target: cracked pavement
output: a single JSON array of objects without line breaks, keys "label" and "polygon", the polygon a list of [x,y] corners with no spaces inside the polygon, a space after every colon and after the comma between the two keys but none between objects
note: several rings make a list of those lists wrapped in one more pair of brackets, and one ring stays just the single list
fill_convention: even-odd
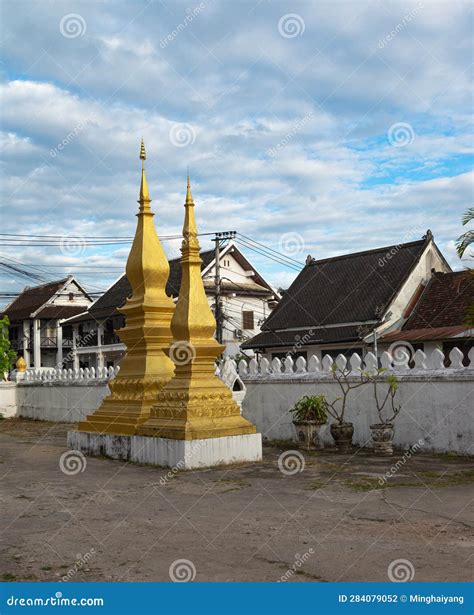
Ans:
[{"label": "cracked pavement", "polygon": [[1,463],[1,511],[0,574],[3,580],[57,581],[64,577],[73,581],[170,581],[170,566],[178,559],[189,560],[195,566],[195,581],[277,581],[290,570],[287,582],[364,581],[387,581],[389,565],[397,559],[409,560],[415,569],[414,581],[470,581],[474,543],[472,501],[473,464],[471,458],[442,455],[415,454],[380,488],[379,480],[402,456],[401,452],[390,458],[374,457],[368,450],[341,456],[329,449],[316,453],[304,453],[304,469],[288,476],[278,468],[279,457],[292,443],[264,447],[264,463],[182,472],[163,482],[169,470],[89,457],[82,471],[70,476],[60,470],[59,459],[66,450],[65,435],[72,425],[13,419],[0,421]]}]

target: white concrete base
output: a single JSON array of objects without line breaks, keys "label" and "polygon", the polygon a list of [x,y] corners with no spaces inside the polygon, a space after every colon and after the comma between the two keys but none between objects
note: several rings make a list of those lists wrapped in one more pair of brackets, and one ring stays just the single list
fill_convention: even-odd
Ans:
[{"label": "white concrete base", "polygon": [[124,435],[113,435],[90,432],[68,431],[67,438],[67,445],[69,449],[78,450],[87,455],[109,457],[113,459],[126,460],[130,460],[131,437]]},{"label": "white concrete base", "polygon": [[194,440],[179,440],[141,436],[112,435],[87,432],[69,431],[67,441],[68,447],[75,450],[79,450],[86,455],[101,456],[164,467],[177,468],[182,470],[246,462],[256,462],[262,460],[262,443],[261,434],[254,434]]}]

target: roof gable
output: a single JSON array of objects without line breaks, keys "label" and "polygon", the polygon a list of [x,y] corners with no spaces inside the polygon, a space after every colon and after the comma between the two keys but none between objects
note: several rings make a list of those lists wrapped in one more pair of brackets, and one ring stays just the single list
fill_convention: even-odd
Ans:
[{"label": "roof gable", "polygon": [[307,264],[284,295],[282,300],[263,325],[262,330],[275,330],[293,327],[309,327],[317,325],[364,322],[378,320],[384,310],[398,291],[420,258],[429,240],[428,239],[314,261]]},{"label": "roof gable", "polygon": [[474,277],[467,271],[444,273],[435,273],[421,296],[408,320],[402,329],[409,330],[460,326],[464,325],[469,308],[474,302]]},{"label": "roof gable", "polygon": [[27,287],[3,310],[3,314],[7,314],[11,321],[19,320],[27,318],[36,311],[57,293],[64,285],[69,278],[64,279],[33,287]]},{"label": "roof gable", "polygon": [[[222,271],[222,261],[227,257],[233,259],[238,266],[242,269],[242,272],[252,271],[252,275],[248,277],[248,281],[255,285],[255,284],[267,290],[273,294],[277,294],[276,292],[257,271],[235,244],[231,240],[220,252],[221,272],[221,276],[225,277]],[[203,274],[209,277],[210,274],[215,272],[215,264],[214,251],[210,251],[212,256],[208,266],[202,268]]]},{"label": "roof gable", "polygon": [[61,293],[66,293],[72,284],[84,295],[84,299],[90,301],[90,297],[73,276],[68,276],[67,278],[37,286],[25,288],[19,296],[15,299],[3,310],[2,314],[7,314],[12,322],[30,318],[56,319],[69,317],[82,311],[87,306],[78,302],[69,304],[60,297]]}]

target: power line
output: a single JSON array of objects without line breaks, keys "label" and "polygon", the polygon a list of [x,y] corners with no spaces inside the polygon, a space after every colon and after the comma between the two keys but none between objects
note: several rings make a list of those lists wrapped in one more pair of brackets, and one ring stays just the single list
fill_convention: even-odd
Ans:
[{"label": "power line", "polygon": [[296,260],[261,243],[239,232],[237,234],[241,237],[254,244],[256,244],[261,247],[267,251],[272,252],[280,257],[281,257],[293,262],[301,268],[303,264]]},{"label": "power line", "polygon": [[249,249],[281,265],[283,265],[295,271],[300,272],[301,268],[299,268],[295,265],[291,263],[270,255],[264,252],[259,248],[250,244],[247,241],[240,238],[236,238],[236,242]]},{"label": "power line", "polygon": [[[94,236],[53,235],[35,235],[13,234],[0,233],[2,244],[6,247],[46,247],[67,246],[68,242],[77,242],[78,246],[83,243],[83,250],[90,246],[102,246],[125,245],[132,243],[133,237]],[[166,241],[182,239],[182,234],[177,235],[165,235],[159,236],[160,240]],[[205,236],[214,235],[217,233],[211,232],[206,233],[198,233],[198,236]]]}]

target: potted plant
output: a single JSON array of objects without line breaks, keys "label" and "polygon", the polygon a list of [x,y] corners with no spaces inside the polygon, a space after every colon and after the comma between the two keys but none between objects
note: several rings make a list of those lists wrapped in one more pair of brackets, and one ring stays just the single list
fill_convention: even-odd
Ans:
[{"label": "potted plant", "polygon": [[323,445],[319,433],[320,427],[327,423],[327,402],[324,394],[319,395],[305,396],[297,402],[290,412],[293,416],[293,423],[296,429],[298,440],[301,446],[307,450],[323,449]]},{"label": "potted plant", "polygon": [[338,367],[336,363],[331,364],[331,374],[340,387],[342,395],[335,398],[333,402],[327,402],[327,411],[331,417],[336,420],[330,426],[330,432],[335,442],[337,451],[344,453],[350,452],[352,448],[352,441],[354,430],[353,423],[345,421],[345,414],[347,406],[347,398],[350,391],[366,384],[369,382],[369,376],[361,370],[359,378],[356,382],[349,381],[349,377],[352,373],[351,367],[347,366],[343,368]]},{"label": "potted plant", "polygon": [[[395,375],[390,375],[385,378],[385,382],[387,385],[387,391],[385,396],[379,397],[378,390],[379,377],[386,369],[377,369],[377,373],[371,376],[376,406],[379,419],[379,423],[370,425],[371,435],[374,446],[374,450],[375,454],[384,455],[393,455],[394,426],[393,422],[401,410],[401,406],[395,406],[395,398],[398,388],[398,382]],[[384,409],[389,407],[388,416],[384,417]]]}]

